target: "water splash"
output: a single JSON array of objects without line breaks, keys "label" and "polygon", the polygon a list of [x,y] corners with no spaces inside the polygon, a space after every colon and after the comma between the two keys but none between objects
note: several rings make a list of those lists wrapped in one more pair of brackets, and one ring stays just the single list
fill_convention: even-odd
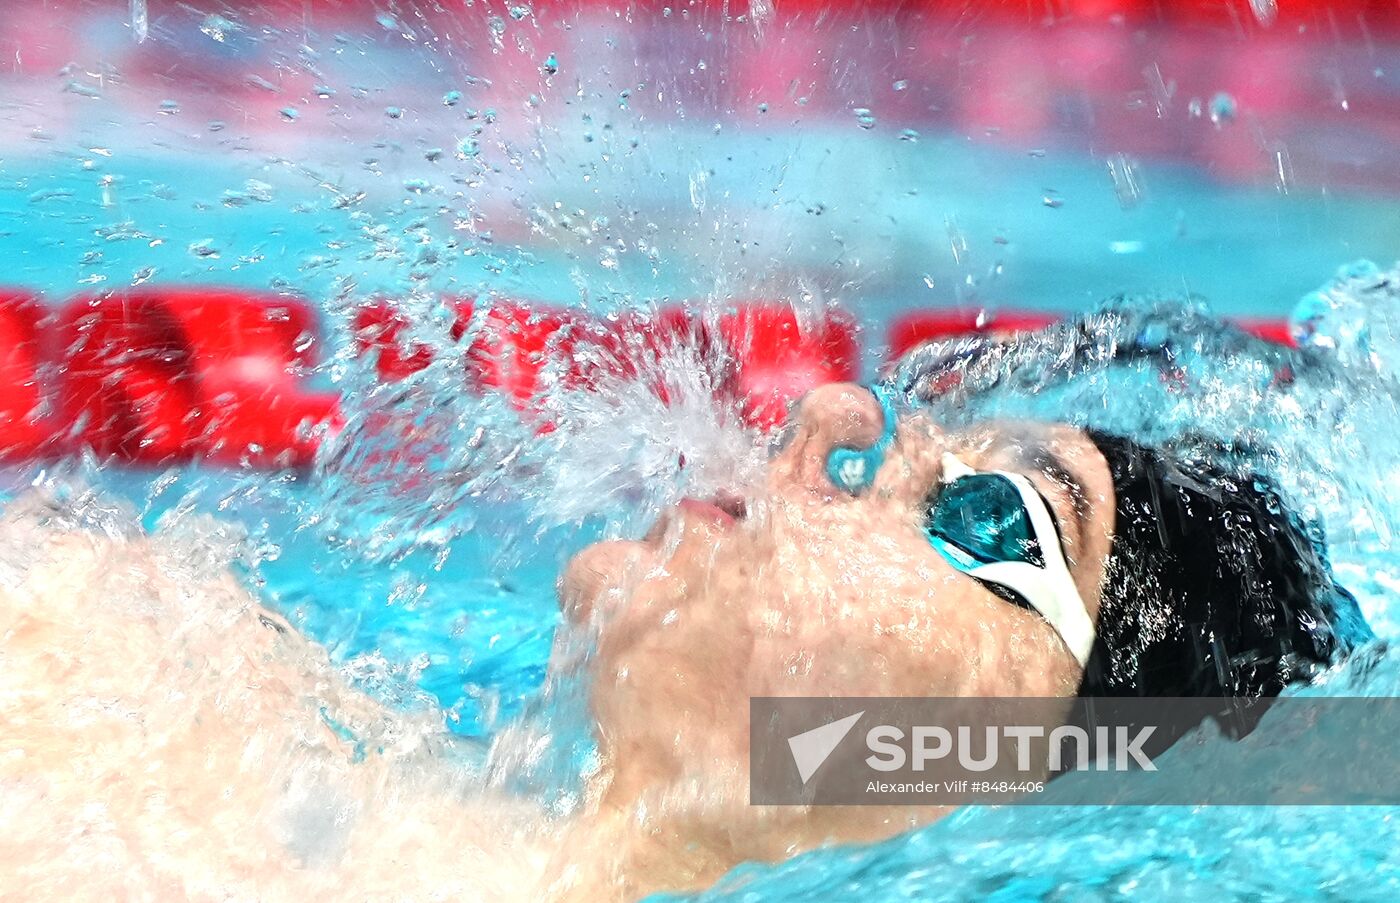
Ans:
[{"label": "water splash", "polygon": [[[324,529],[371,558],[394,559],[422,546],[443,546],[477,525],[484,510],[510,511],[513,525],[493,524],[503,545],[536,541],[553,529],[595,523],[609,536],[634,531],[684,494],[707,495],[754,479],[762,456],[757,438],[743,426],[736,406],[716,400],[733,363],[716,344],[689,340],[659,343],[645,331],[621,331],[621,346],[596,350],[586,387],[578,385],[564,370],[575,365],[566,355],[546,353],[538,390],[523,407],[505,393],[468,391],[460,368],[461,352],[481,327],[479,319],[458,341],[445,341],[426,330],[416,333],[438,350],[434,364],[400,382],[364,385],[347,394],[346,426],[323,452],[317,472],[325,492]],[[428,322],[440,322],[441,312],[427,301]],[[551,340],[559,344],[576,337],[566,328]]]},{"label": "water splash", "polygon": [[1300,345],[1321,350],[1344,364],[1372,369],[1379,374],[1393,378],[1400,377],[1400,267],[1383,270],[1370,261],[1358,261],[1341,268],[1327,284],[1304,297],[1292,311],[1290,326]]},{"label": "water splash", "polygon": [[[942,343],[920,350],[901,365],[898,377],[915,392],[926,395],[936,416],[952,424],[999,417],[1062,420],[1180,448],[1186,456],[1209,456],[1221,448],[1262,455],[1255,465],[1276,475],[1299,501],[1304,518],[1324,520],[1335,544],[1356,561],[1387,554],[1400,523],[1385,490],[1400,476],[1400,440],[1377,437],[1369,424],[1393,422],[1400,414],[1400,386],[1332,355],[1308,348],[1298,352],[1265,342],[1214,320],[1201,304],[1170,301],[1128,303],[1120,299],[1085,317],[1009,345],[981,339]],[[1378,597],[1367,614],[1390,603]]]}]

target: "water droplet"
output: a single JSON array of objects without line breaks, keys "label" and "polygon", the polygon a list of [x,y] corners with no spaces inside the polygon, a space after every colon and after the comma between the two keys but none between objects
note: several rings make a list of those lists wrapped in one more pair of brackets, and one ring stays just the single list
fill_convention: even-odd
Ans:
[{"label": "water droplet", "polygon": [[1156,113],[1158,118],[1163,118],[1170,107],[1176,90],[1176,84],[1174,80],[1169,81],[1164,78],[1158,64],[1154,63],[1143,69],[1143,74],[1153,98]]},{"label": "water droplet", "polygon": [[130,0],[130,17],[133,36],[137,43],[143,43],[148,36],[149,24],[147,4],[146,0]]},{"label": "water droplet", "polygon": [[100,99],[101,95],[99,91],[94,87],[82,84],[73,80],[65,85],[64,92],[92,99]]},{"label": "water droplet", "polygon": [[509,8],[509,15],[514,19],[519,21],[531,15],[531,10],[528,6],[516,5]]},{"label": "water droplet", "polygon": [[250,178],[246,182],[243,191],[229,190],[225,191],[222,197],[223,205],[229,207],[246,207],[250,202],[269,203],[273,198],[271,184]]},{"label": "water droplet", "polygon": [[935,288],[935,282],[931,275],[927,273],[923,275],[922,280],[926,287],[931,290]]},{"label": "water droplet", "polygon": [[956,218],[949,216],[945,223],[949,240],[951,252],[955,262],[960,266],[964,264],[964,260],[968,250],[968,244],[965,235],[957,224]]},{"label": "water droplet", "polygon": [[299,113],[294,107],[285,107],[280,110],[280,114],[285,121],[294,121],[299,117]]},{"label": "water droplet", "polygon": [[920,134],[917,130],[910,128],[904,128],[900,134],[900,141],[915,142],[920,138]]},{"label": "water droplet", "polygon": [[204,239],[199,241],[191,243],[188,247],[188,251],[195,256],[204,259],[217,259],[220,255],[220,251],[214,244],[212,239]]},{"label": "water droplet", "polygon": [[216,42],[224,42],[230,32],[236,31],[236,26],[229,20],[217,14],[211,14],[206,17],[200,26],[200,31]]},{"label": "water droplet", "polygon": [[405,189],[410,192],[419,194],[427,192],[432,188],[431,183],[424,179],[413,178],[405,180],[403,184]]},{"label": "water droplet", "polygon": [[1294,173],[1288,149],[1282,145],[1274,149],[1274,166],[1276,178],[1276,186],[1280,193],[1288,194],[1295,180]]},{"label": "water droplet", "polygon": [[1138,206],[1142,199],[1142,191],[1136,163],[1123,153],[1112,155],[1107,162],[1108,171],[1112,180],[1116,197],[1121,208],[1125,210]]},{"label": "water droplet", "polygon": [[73,197],[73,191],[63,189],[42,189],[29,195],[28,200],[30,204],[36,204],[55,199],[64,199]]},{"label": "water droplet", "polygon": [[318,98],[324,99],[328,99],[334,96],[335,92],[331,87],[323,85],[318,85],[314,87],[314,92]]},{"label": "water droplet", "polygon": [[1062,207],[1064,203],[1063,198],[1059,197],[1057,193],[1052,190],[1047,190],[1047,192],[1042,198],[1043,205],[1052,209],[1058,209]]},{"label": "water droplet", "polygon": [[457,105],[461,101],[463,96],[461,91],[455,90],[451,90],[444,94],[442,100],[443,105],[450,107]]},{"label": "water droplet", "polygon": [[862,129],[868,130],[874,128],[876,124],[876,117],[870,109],[866,108],[855,108],[853,111],[856,117],[857,123]]},{"label": "water droplet", "polygon": [[1225,92],[1219,92],[1212,97],[1209,104],[1209,115],[1211,122],[1218,127],[1231,122],[1236,118],[1238,111],[1238,105],[1233,96]]},{"label": "water droplet", "polygon": [[749,0],[749,16],[755,35],[761,39],[768,24],[774,19],[776,12],[774,0]]},{"label": "water droplet", "polygon": [[557,74],[559,67],[559,63],[556,55],[551,53],[545,60],[541,68],[546,75],[552,75]]},{"label": "water droplet", "polygon": [[163,100],[158,107],[158,113],[165,115],[173,115],[181,111],[179,103],[173,100]]},{"label": "water droplet", "polygon": [[760,114],[767,113],[769,109],[769,105],[765,102],[759,104],[757,109]]},{"label": "water droplet", "polygon": [[1272,26],[1277,19],[1277,9],[1276,0],[1250,0],[1250,7],[1257,21],[1264,27]]},{"label": "water droplet", "polygon": [[425,151],[425,159],[430,162],[436,162],[440,160],[443,155],[443,150],[440,148],[432,148]]},{"label": "water droplet", "polygon": [[402,108],[395,106],[386,107],[385,113],[388,118],[397,120],[402,118],[403,114]]},{"label": "water droplet", "polygon": [[908,81],[903,79],[894,81],[892,87],[894,91],[898,92],[906,90],[908,86]]},{"label": "water droplet", "polygon": [[1188,104],[1188,115],[1192,118],[1200,118],[1203,114],[1203,104],[1200,98],[1193,97]]},{"label": "water droplet", "polygon": [[709,174],[707,170],[701,169],[691,175],[689,182],[690,196],[692,207],[698,212],[703,213],[707,202],[707,191]]},{"label": "water droplet", "polygon": [[249,198],[260,203],[270,203],[273,199],[273,186],[269,183],[254,179],[248,179],[245,183],[244,190]]},{"label": "water droplet", "polygon": [[476,139],[468,137],[461,140],[457,146],[457,153],[460,158],[469,158],[476,157],[480,151],[479,145]]}]

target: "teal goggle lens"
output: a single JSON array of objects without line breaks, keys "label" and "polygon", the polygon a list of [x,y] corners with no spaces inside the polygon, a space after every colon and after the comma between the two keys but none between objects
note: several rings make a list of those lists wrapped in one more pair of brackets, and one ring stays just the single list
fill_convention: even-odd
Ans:
[{"label": "teal goggle lens", "polygon": [[958,567],[967,568],[1002,562],[1021,562],[1043,567],[1044,560],[1020,492],[1010,480],[995,474],[978,474],[959,478],[943,487],[932,506],[926,529],[933,544]]}]

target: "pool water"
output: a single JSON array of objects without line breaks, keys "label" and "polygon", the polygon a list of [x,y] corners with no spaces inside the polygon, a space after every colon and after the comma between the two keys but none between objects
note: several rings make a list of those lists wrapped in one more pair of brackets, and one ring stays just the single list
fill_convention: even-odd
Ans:
[{"label": "pool water", "polygon": [[[779,299],[810,312],[839,304],[860,321],[866,377],[884,361],[886,327],[901,313],[929,308],[1079,312],[1113,295],[1202,296],[1221,314],[1282,317],[1348,260],[1394,260],[1400,217],[1388,131],[1400,98],[1400,44],[1345,38],[1311,44],[1209,31],[1184,36],[1117,25],[1032,31],[1039,48],[1022,58],[1026,28],[917,18],[733,21],[696,6],[663,22],[562,5],[511,15],[434,13],[425,3],[307,12],[292,26],[268,8],[155,9],[138,43],[129,18],[93,3],[60,13],[33,2],[0,30],[19,52],[0,107],[0,254],[7,282],[47,293],[49,301],[136,284],[199,284],[271,289],[311,299],[321,316],[319,385],[343,392],[354,425],[381,413],[438,432],[455,451],[431,462],[433,486],[419,493],[404,480],[423,460],[407,455],[362,471],[375,431],[349,429],[312,475],[294,478],[189,467],[154,473],[83,462],[5,472],[11,495],[33,482],[92,486],[131,505],[146,526],[197,538],[198,514],[213,514],[236,540],[245,581],[317,642],[357,685],[399,707],[438,718],[468,751],[524,717],[560,724],[560,759],[519,781],[545,797],[573,785],[587,756],[586,730],[563,714],[567,693],[541,697],[558,618],[554,582],[562,563],[586,542],[633,531],[700,477],[672,466],[677,453],[742,468],[762,459],[762,438],[716,427],[708,411],[635,409],[630,420],[578,401],[578,428],[538,437],[497,401],[475,397],[434,369],[401,392],[384,391],[352,346],[349,316],[362,300],[388,296],[430,313],[444,294],[531,300],[609,314],[682,302],[710,313],[749,299]],[[782,866],[740,869],[707,899],[1145,899],[1213,893],[1229,899],[1395,899],[1400,887],[1392,809],[1064,809],[967,809],[934,826],[867,848],[815,852]],[[1336,521],[1338,567],[1381,636],[1394,635],[1397,562],[1384,529]],[[1386,654],[1338,692],[1390,696],[1400,689],[1400,662]],[[610,474],[588,495],[550,472]],[[1399,461],[1390,447],[1375,450],[1368,477]],[[491,428],[492,444],[469,450],[466,439],[476,425]],[[1322,418],[1301,424],[1302,441],[1327,436]],[[1328,478],[1349,485],[1340,443]],[[523,463],[500,469],[495,458],[521,446]],[[1336,91],[1356,113],[1337,121]],[[1350,408],[1338,421],[1357,429],[1362,412]],[[1298,74],[1319,63],[1327,84]],[[1342,512],[1346,494],[1316,502]]]}]

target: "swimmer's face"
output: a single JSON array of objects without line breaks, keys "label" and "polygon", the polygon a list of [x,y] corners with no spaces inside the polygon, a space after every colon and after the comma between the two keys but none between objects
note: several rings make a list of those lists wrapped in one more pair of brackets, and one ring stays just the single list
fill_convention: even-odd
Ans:
[{"label": "swimmer's face", "polygon": [[1079,685],[1082,669],[1054,629],[1035,611],[1008,601],[950,565],[931,545],[925,531],[930,501],[941,485],[944,452],[951,452],[974,469],[1016,472],[1028,478],[1054,512],[1071,573],[1092,618],[1096,618],[1105,561],[1111,546],[1115,500],[1106,462],[1085,435],[1068,427],[1002,423],[951,434],[922,416],[904,418],[872,488],[853,498],[830,483],[825,465],[833,446],[868,447],[882,432],[883,416],[875,398],[861,387],[828,385],[811,393],[794,412],[786,443],[770,462],[764,486],[737,506],[685,502],[665,514],[642,541],[598,543],[576,555],[561,580],[561,599],[572,621],[596,628],[593,705],[603,746],[619,756],[667,760],[680,770],[691,755],[745,758],[750,696],[1072,696]]}]

